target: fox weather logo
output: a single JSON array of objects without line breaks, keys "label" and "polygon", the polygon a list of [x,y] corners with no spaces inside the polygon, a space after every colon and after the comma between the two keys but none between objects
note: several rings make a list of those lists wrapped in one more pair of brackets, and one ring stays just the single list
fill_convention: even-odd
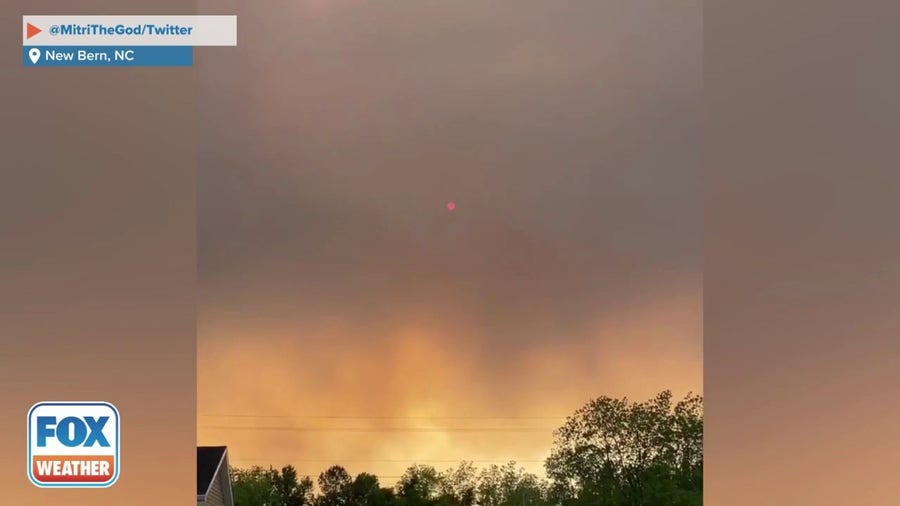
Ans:
[{"label": "fox weather logo", "polygon": [[120,426],[118,410],[111,404],[104,402],[41,402],[33,406],[28,413],[28,477],[34,485],[44,488],[103,488],[111,486],[118,478],[120,470],[119,460]]}]

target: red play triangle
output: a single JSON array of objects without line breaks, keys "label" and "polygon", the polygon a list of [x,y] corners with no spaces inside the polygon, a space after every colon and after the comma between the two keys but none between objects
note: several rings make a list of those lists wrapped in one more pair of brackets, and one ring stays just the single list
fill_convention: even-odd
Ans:
[{"label": "red play triangle", "polygon": [[41,29],[35,26],[30,23],[26,23],[26,38],[29,39],[31,38],[42,31]]}]

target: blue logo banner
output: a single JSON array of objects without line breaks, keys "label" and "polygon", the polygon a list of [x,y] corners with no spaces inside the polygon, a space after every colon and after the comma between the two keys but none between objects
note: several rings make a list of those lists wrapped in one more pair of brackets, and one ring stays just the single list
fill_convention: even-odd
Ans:
[{"label": "blue logo banner", "polygon": [[23,65],[28,66],[104,66],[159,67],[190,67],[193,63],[193,48],[189,46],[30,46],[24,46],[23,51]]}]

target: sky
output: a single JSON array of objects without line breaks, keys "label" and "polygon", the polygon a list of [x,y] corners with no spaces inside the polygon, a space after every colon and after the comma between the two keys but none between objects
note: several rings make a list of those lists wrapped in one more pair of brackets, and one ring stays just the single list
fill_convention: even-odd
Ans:
[{"label": "sky", "polygon": [[702,392],[702,211],[699,132],[702,67],[700,2],[641,1],[375,2],[319,0],[269,3],[201,2],[202,12],[239,14],[239,47],[197,53],[199,130],[198,221],[200,295],[198,305],[198,444],[228,444],[235,466],[292,464],[303,474],[316,474],[332,464],[375,473],[390,484],[413,462],[444,468],[465,458],[480,466],[514,460],[539,475],[552,444],[552,430],[590,398],[605,395],[643,400],[662,390]]}]

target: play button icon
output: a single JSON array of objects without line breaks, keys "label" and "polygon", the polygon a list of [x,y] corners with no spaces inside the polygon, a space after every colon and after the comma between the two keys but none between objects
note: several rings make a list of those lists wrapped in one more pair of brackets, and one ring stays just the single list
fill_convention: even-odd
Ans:
[{"label": "play button icon", "polygon": [[30,23],[26,23],[26,39],[29,39],[41,32],[42,30],[34,25]]}]

